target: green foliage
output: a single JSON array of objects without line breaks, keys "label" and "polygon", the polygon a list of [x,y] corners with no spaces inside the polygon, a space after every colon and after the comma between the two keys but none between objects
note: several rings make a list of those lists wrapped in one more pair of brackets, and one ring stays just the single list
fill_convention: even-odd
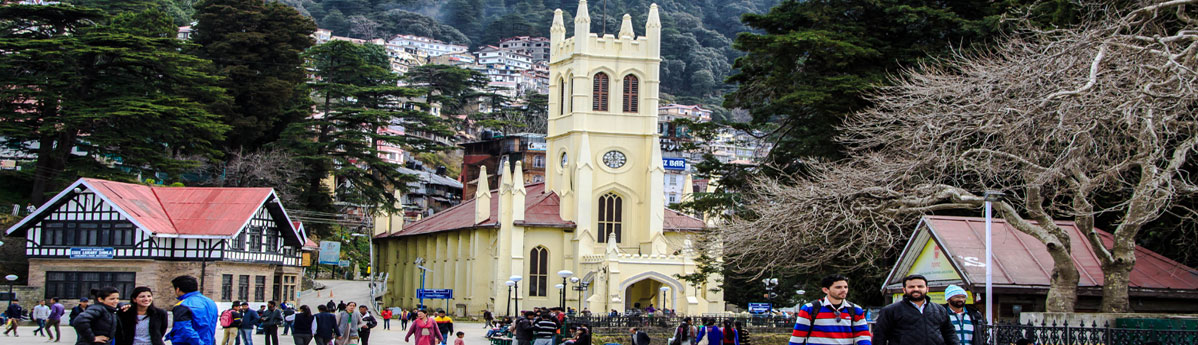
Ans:
[{"label": "green foliage", "polygon": [[402,78],[408,84],[425,90],[425,98],[428,103],[440,103],[444,114],[459,114],[469,98],[475,95],[475,90],[484,89],[488,82],[486,76],[479,72],[447,65],[424,65],[411,68]]},{"label": "green foliage", "polygon": [[307,78],[302,68],[303,60],[300,54],[314,43],[311,36],[315,29],[315,24],[292,8],[278,3],[253,0],[206,0],[197,5],[195,32],[192,39],[200,47],[194,51],[198,56],[215,61],[216,73],[222,77],[222,84],[231,98],[231,102],[217,105],[218,111],[232,128],[224,145],[228,152],[243,148],[252,152],[277,139],[289,125],[303,119],[309,112],[310,103],[303,85]]},{"label": "green foliage", "polygon": [[294,151],[305,167],[304,190],[300,199],[322,202],[319,198],[328,192],[322,181],[332,174],[338,186],[334,191],[338,200],[357,204],[373,206],[390,213],[397,210],[394,190],[404,191],[417,177],[400,173],[398,164],[386,162],[380,158],[378,147],[382,145],[398,146],[410,152],[431,152],[446,149],[441,144],[419,136],[390,134],[379,129],[402,127],[406,134],[423,133],[434,136],[447,136],[453,133],[442,119],[427,112],[428,104],[415,101],[427,91],[414,88],[396,86],[399,78],[389,70],[389,60],[383,48],[377,45],[360,45],[345,41],[332,41],[312,48],[305,54],[318,79],[311,84],[320,114],[294,125],[284,145]]},{"label": "green foliage", "polygon": [[194,14],[194,6],[197,0],[123,0],[119,1],[105,0],[69,0],[64,2],[80,7],[96,8],[104,11],[111,15],[117,15],[122,13],[139,12],[149,9],[156,9],[167,15],[172,24],[176,26],[190,25],[192,15]]},{"label": "green foliage", "polygon": [[[577,9],[577,1],[511,0],[502,1],[454,0],[445,2],[412,0],[389,1],[343,0],[305,1],[302,8],[320,20],[321,27],[334,30],[334,34],[367,39],[379,37],[386,38],[396,34],[413,34],[472,46],[495,45],[500,39],[516,36],[547,36],[554,10],[560,6],[569,31],[573,29],[572,21]],[[740,13],[762,13],[780,0],[704,1],[660,1],[663,28],[661,86],[663,92],[679,96],[679,100],[692,103],[715,103],[721,94],[730,90],[723,82],[732,70],[731,63],[740,53],[731,48],[732,39],[739,32],[748,30],[737,18]],[[611,0],[606,2],[591,1],[589,7],[592,24],[591,33],[617,33],[623,13],[632,14],[635,31],[642,36],[649,5],[655,0]],[[354,15],[378,24],[374,37],[363,36],[352,28]]]},{"label": "green foliage", "polygon": [[[0,135],[7,139],[9,145],[37,156],[33,174],[32,201],[38,204],[59,185],[79,174],[90,176],[123,175],[124,171],[175,172],[194,166],[196,162],[176,158],[184,155],[211,156],[220,154],[215,147],[228,127],[219,122],[219,118],[208,111],[210,105],[223,102],[223,90],[217,86],[217,78],[205,72],[211,63],[182,52],[188,44],[166,33],[169,20],[163,12],[154,9],[123,14],[110,22],[104,12],[96,9],[67,6],[14,6],[0,6],[0,51],[0,84],[11,86],[0,90]],[[15,144],[35,142],[41,146],[35,149]],[[72,154],[72,148],[84,152],[83,156]]]}]

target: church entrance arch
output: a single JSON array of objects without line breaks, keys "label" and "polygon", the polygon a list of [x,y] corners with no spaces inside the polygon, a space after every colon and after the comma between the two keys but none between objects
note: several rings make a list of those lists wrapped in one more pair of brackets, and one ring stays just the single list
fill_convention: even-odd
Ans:
[{"label": "church entrance arch", "polygon": [[[657,272],[645,272],[633,276],[625,280],[621,287],[625,310],[636,309],[644,310],[651,305],[656,309],[661,309],[664,301],[665,308],[677,309],[677,299],[683,296],[682,292],[683,284],[671,277]],[[668,288],[663,294],[662,287]]]}]

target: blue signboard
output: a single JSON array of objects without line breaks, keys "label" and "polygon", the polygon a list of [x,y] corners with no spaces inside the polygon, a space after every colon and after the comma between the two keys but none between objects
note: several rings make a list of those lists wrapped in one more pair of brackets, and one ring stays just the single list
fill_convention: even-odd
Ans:
[{"label": "blue signboard", "polygon": [[349,267],[350,265],[350,261],[348,260],[340,260],[337,264],[341,267]]},{"label": "blue signboard", "polygon": [[748,303],[748,311],[753,314],[766,313],[770,312],[771,306],[769,303]]},{"label": "blue signboard", "polygon": [[453,299],[453,289],[417,289],[417,298],[430,299]]},{"label": "blue signboard", "polygon": [[686,160],[683,158],[663,158],[664,169],[671,170],[686,170]]},{"label": "blue signboard", "polygon": [[72,247],[70,250],[69,255],[71,259],[112,259],[114,256],[114,248],[108,247]]},{"label": "blue signboard", "polygon": [[321,241],[319,248],[319,264],[338,265],[340,258],[340,242],[326,241]]}]

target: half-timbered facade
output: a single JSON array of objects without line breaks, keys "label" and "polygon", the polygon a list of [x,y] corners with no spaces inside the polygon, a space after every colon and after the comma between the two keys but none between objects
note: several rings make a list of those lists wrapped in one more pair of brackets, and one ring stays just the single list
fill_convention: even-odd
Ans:
[{"label": "half-timbered facade", "polygon": [[121,290],[123,298],[136,286],[144,285],[163,292],[170,291],[170,279],[187,273],[200,279],[204,293],[218,302],[244,301],[293,300],[301,271],[301,252],[308,242],[301,226],[291,220],[271,188],[231,188],[157,187],[86,178],[77,181],[7,231],[7,236],[24,236],[30,264],[29,286],[45,286],[45,296],[72,299],[85,296],[93,287],[114,286]]}]

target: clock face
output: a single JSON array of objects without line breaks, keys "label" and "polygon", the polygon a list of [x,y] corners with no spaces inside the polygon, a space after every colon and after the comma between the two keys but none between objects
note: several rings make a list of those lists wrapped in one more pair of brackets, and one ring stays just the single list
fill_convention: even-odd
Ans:
[{"label": "clock face", "polygon": [[603,159],[603,163],[607,166],[614,169],[622,167],[626,162],[626,157],[623,153],[618,151],[612,150],[604,154]]},{"label": "clock face", "polygon": [[561,155],[560,164],[562,168],[565,168],[568,164],[568,158],[567,153],[563,152]]}]

